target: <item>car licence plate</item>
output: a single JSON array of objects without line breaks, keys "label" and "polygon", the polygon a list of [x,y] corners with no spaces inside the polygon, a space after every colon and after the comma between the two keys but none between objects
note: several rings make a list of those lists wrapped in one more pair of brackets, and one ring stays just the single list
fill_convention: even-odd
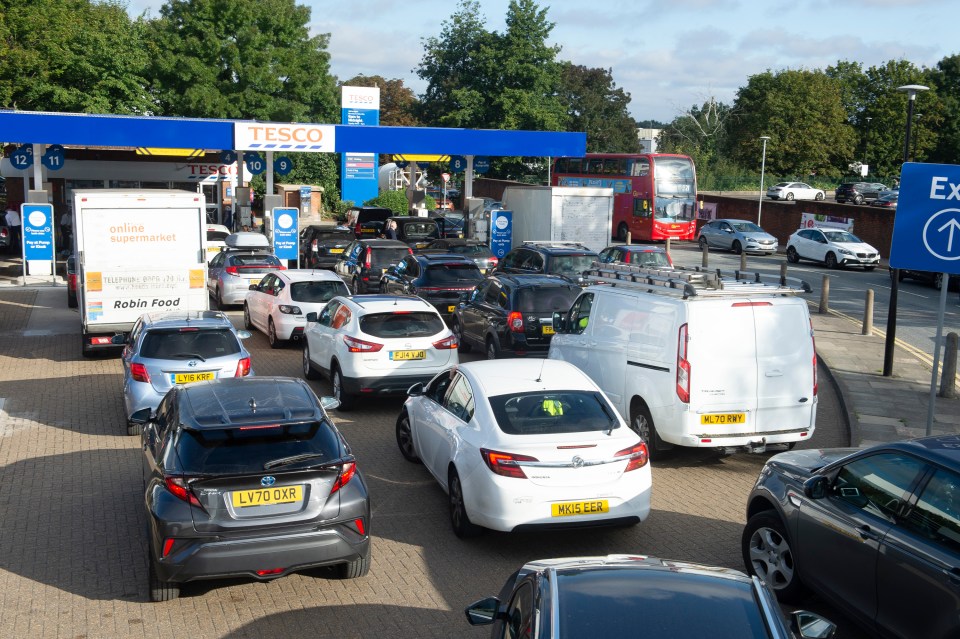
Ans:
[{"label": "car licence plate", "polygon": [[541,327],[543,336],[544,335],[551,335],[555,334],[555,331],[552,325],[542,325]]},{"label": "car licence plate", "polygon": [[248,281],[249,285],[254,286],[259,285],[259,284],[261,280],[259,279],[252,279]]},{"label": "car licence plate", "polygon": [[410,350],[406,351],[390,351],[390,359],[395,361],[406,360],[420,360],[425,359],[425,350]]},{"label": "car licence plate", "polygon": [[745,413],[725,413],[723,414],[707,414],[701,415],[701,424],[708,425],[717,425],[738,424],[745,423]]},{"label": "car licence plate", "polygon": [[591,500],[587,501],[565,502],[551,504],[552,516],[555,517],[602,514],[609,512],[609,507],[608,500]]},{"label": "car licence plate", "polygon": [[216,377],[215,372],[208,372],[175,373],[171,375],[174,384],[186,384],[201,381],[213,380]]},{"label": "car licence plate", "polygon": [[344,248],[332,248],[328,250],[330,254],[340,254],[344,252]]},{"label": "car licence plate", "polygon": [[234,507],[239,508],[297,503],[302,502],[303,498],[303,488],[300,484],[294,486],[272,487],[264,489],[237,491],[231,492],[231,500]]},{"label": "car licence plate", "polygon": [[447,308],[448,313],[454,313],[456,309],[456,306],[454,305],[449,305]]}]

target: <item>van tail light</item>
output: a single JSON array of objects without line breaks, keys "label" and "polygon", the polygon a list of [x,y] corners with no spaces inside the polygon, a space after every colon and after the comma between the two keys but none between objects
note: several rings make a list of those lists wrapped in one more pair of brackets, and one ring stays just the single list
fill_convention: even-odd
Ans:
[{"label": "van tail light", "polygon": [[810,332],[813,349],[813,356],[812,360],[813,370],[813,395],[815,398],[818,394],[818,376],[817,367],[818,361],[816,351],[814,331],[811,318],[810,323]]},{"label": "van tail light", "polygon": [[538,460],[533,457],[502,452],[481,448],[480,453],[485,463],[492,472],[498,475],[515,478],[527,478],[520,464],[522,462],[537,462]]},{"label": "van tail light", "polygon": [[370,342],[344,335],[343,340],[351,353],[371,353],[380,351],[383,347],[383,344]]},{"label": "van tail light", "polygon": [[202,507],[200,502],[187,483],[187,478],[180,476],[168,476],[164,477],[165,486],[170,493],[193,506]]},{"label": "van tail light", "polygon": [[330,492],[331,495],[336,492],[350,481],[354,476],[356,472],[356,463],[352,461],[348,462],[345,462],[342,467],[339,475]]},{"label": "van tail light", "polygon": [[676,379],[676,392],[680,400],[685,403],[689,403],[690,399],[690,384],[691,368],[688,358],[688,325],[684,324],[679,328],[678,341],[677,368]]},{"label": "van tail light", "polygon": [[647,463],[649,459],[648,448],[643,441],[631,447],[624,449],[616,453],[614,457],[624,457],[628,459],[628,463],[623,472],[627,472],[644,467]]},{"label": "van tail light", "polygon": [[251,370],[251,361],[249,357],[239,359],[235,373],[235,377],[243,377],[249,375]]},{"label": "van tail light", "polygon": [[150,383],[150,376],[145,366],[141,363],[132,363],[130,366],[130,373],[133,380],[139,382]]},{"label": "van tail light", "polygon": [[451,336],[444,339],[433,343],[433,347],[438,350],[451,349],[458,349],[458,342],[456,336]]},{"label": "van tail light", "polygon": [[524,325],[522,313],[514,311],[509,314],[507,318],[507,325],[510,331],[516,333],[520,333],[524,332]]},{"label": "van tail light", "polygon": [[368,246],[365,251],[364,266],[369,270],[372,266],[372,251]]},{"label": "van tail light", "polygon": [[226,273],[233,275],[238,275],[239,271],[238,267],[236,266],[229,266],[224,269]]}]

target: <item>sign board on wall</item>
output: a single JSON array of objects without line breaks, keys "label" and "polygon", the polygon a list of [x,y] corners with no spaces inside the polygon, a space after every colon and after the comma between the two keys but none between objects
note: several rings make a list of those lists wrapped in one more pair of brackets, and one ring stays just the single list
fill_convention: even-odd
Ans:
[{"label": "sign board on wall", "polygon": [[849,232],[853,232],[854,224],[854,219],[809,213],[804,212],[801,216],[801,228],[812,228],[816,227],[841,229]]}]

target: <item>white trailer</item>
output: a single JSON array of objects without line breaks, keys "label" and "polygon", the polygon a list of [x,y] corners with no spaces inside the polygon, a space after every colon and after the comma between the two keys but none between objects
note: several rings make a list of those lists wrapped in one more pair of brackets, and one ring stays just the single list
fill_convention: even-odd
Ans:
[{"label": "white trailer", "polygon": [[78,272],[77,294],[82,326],[82,355],[87,356],[96,351],[113,347],[121,341],[114,336],[125,336],[142,314],[153,311],[182,310],[209,310],[209,300],[206,290],[206,228],[204,195],[195,192],[168,190],[99,189],[73,191],[74,250]]},{"label": "white trailer", "polygon": [[504,190],[503,199],[504,209],[513,211],[513,245],[517,246],[526,241],[563,241],[580,242],[597,253],[610,244],[614,201],[613,192],[610,188],[532,186],[511,186]]}]

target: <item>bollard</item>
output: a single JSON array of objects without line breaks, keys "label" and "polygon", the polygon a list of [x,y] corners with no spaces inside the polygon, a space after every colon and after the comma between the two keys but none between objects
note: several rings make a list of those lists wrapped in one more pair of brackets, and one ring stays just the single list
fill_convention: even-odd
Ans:
[{"label": "bollard", "polygon": [[862,335],[871,335],[873,326],[874,293],[873,289],[867,289],[865,293],[865,302],[864,315],[862,327]]},{"label": "bollard", "polygon": [[632,232],[628,231],[626,237],[626,244],[629,245],[632,243]]},{"label": "bollard", "polygon": [[706,242],[704,242],[702,248],[702,268],[706,269],[708,266],[708,257],[709,251],[708,246]]},{"label": "bollard", "polygon": [[823,276],[819,312],[821,314],[825,314],[829,312],[829,276]]},{"label": "bollard", "polygon": [[786,286],[786,281],[788,266],[788,262],[785,261],[780,264],[780,286]]},{"label": "bollard", "polygon": [[747,262],[747,256],[745,252],[741,252],[740,257],[740,268],[741,272],[746,270]]},{"label": "bollard", "polygon": [[957,367],[958,345],[958,334],[954,332],[949,332],[946,337],[943,366],[942,368],[940,390],[937,396],[952,399],[957,397],[956,379]]},{"label": "bollard", "polygon": [[665,241],[665,251],[669,258],[671,255],[671,238],[667,237]]}]

